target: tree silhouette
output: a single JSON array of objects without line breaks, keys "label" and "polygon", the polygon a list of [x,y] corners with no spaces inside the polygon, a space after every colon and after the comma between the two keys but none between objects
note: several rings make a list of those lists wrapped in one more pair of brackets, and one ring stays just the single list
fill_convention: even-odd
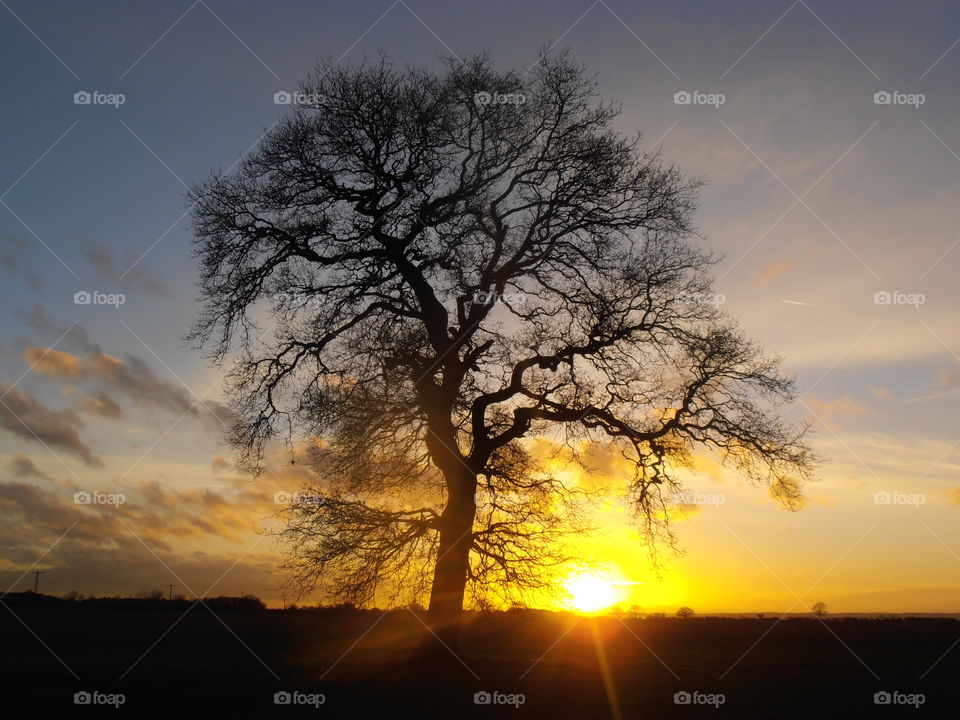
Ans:
[{"label": "tree silhouette", "polygon": [[295,104],[231,176],[218,174],[191,189],[204,306],[190,336],[229,369],[228,391],[238,418],[233,437],[247,468],[260,470],[267,441],[282,437],[315,474],[311,489],[292,503],[285,532],[293,582],[303,589],[323,585],[333,597],[362,603],[427,599],[434,627],[451,645],[465,600],[478,605],[548,584],[545,569],[563,562],[562,534],[581,528],[577,490],[542,468],[527,440],[548,435],[586,468],[585,443],[608,443],[632,464],[624,485],[650,545],[673,539],[666,516],[680,488],[675,472],[698,446],[718,452],[747,478],[770,484],[780,499],[794,500],[814,461],[803,439],[806,429],[782,422],[776,406],[792,398],[793,386],[710,298],[712,256],[697,248],[692,218],[698,184],[614,129],[619,107],[598,100],[595,80],[562,53],[545,59],[528,73],[496,70],[486,56],[446,62],[443,72],[397,68],[385,59],[352,67],[321,65],[302,84]]},{"label": "tree silhouette", "polygon": [[683,606],[677,610],[676,614],[679,619],[686,620],[694,616],[694,612],[693,609],[687,606]]},{"label": "tree silhouette", "polygon": [[827,614],[828,610],[827,605],[823,602],[817,602],[810,608],[815,617],[822,620]]}]

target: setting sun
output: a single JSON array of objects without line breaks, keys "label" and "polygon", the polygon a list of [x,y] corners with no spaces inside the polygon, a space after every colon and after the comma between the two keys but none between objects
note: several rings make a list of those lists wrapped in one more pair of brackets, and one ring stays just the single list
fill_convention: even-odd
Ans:
[{"label": "setting sun", "polygon": [[583,572],[571,576],[564,584],[570,596],[568,604],[572,609],[587,613],[599,612],[608,608],[623,600],[624,594],[622,587],[608,577],[601,574],[590,572]]}]

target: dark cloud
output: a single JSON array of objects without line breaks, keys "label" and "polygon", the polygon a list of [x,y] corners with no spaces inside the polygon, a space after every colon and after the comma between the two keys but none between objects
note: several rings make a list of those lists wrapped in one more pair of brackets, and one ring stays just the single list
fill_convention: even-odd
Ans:
[{"label": "dark cloud", "polygon": [[23,262],[25,255],[28,251],[30,243],[19,237],[0,238],[0,265],[6,273],[12,276],[25,277],[29,286],[36,291],[42,290],[43,284],[42,278],[35,273],[25,274],[27,263]]},{"label": "dark cloud", "polygon": [[24,352],[25,361],[37,373],[72,381],[86,379],[103,382],[106,386],[91,395],[93,402],[84,402],[84,410],[103,417],[118,417],[123,414],[116,397],[117,392],[149,409],[165,409],[179,416],[185,414],[205,417],[221,430],[228,428],[233,420],[233,413],[221,403],[213,400],[199,400],[191,392],[179,383],[159,378],[142,358],[127,353],[122,359],[110,355],[91,339],[85,328],[79,324],[62,326],[50,318],[42,306],[34,305],[28,312],[16,312],[24,325],[35,332],[60,341],[55,349],[27,346]]},{"label": "dark cloud", "polygon": [[[290,466],[283,448],[267,454],[265,473],[259,477],[220,474],[202,488],[161,481],[128,480],[115,485],[91,486],[68,478],[57,479],[44,475],[30,456],[18,452],[0,472],[0,569],[0,587],[28,588],[27,579],[21,580],[22,572],[39,560],[38,569],[48,571],[40,583],[47,592],[59,594],[74,590],[87,594],[126,595],[178,582],[162,564],[166,563],[194,592],[203,593],[223,575],[213,594],[238,594],[242,591],[271,596],[283,578],[276,572],[283,559],[272,532],[282,528],[274,494],[295,492],[314,478],[304,465]],[[122,494],[125,502],[115,505],[78,504],[74,500],[76,491]],[[228,459],[215,455],[212,465],[222,471],[228,466]],[[175,592],[190,593],[181,585]]]},{"label": "dark cloud", "polygon": [[119,404],[104,392],[98,392],[90,396],[84,397],[81,402],[82,407],[84,411],[97,416],[110,419],[115,419],[120,418],[123,414],[122,409]]},{"label": "dark cloud", "polygon": [[15,313],[25,327],[34,334],[46,337],[52,342],[58,340],[57,348],[61,350],[68,350],[80,353],[89,353],[101,350],[98,345],[93,343],[85,329],[79,324],[66,324],[56,321],[48,315],[47,311],[42,305],[34,304],[29,311],[18,310]]},{"label": "dark cloud", "polygon": [[[115,487],[82,487],[71,481],[58,482],[44,475],[31,481],[16,480],[0,482],[0,565],[22,569],[0,571],[0,586],[9,587],[26,568],[42,558],[40,568],[53,570],[44,581],[50,592],[64,592],[74,589],[87,593],[128,594],[174,581],[152,553],[156,554],[197,592],[203,592],[243,554],[243,558],[229,574],[225,592],[264,590],[278,578],[269,579],[280,562],[273,543],[258,535],[268,528],[276,508],[273,495],[281,486],[269,481],[250,482],[236,478],[218,482],[216,488],[175,488],[162,482],[131,482]],[[125,502],[114,505],[77,504],[73,496],[78,490],[122,494]],[[34,462],[20,453],[9,466],[12,471],[38,472]],[[211,543],[230,541],[236,549],[211,549]],[[47,550],[63,535],[52,550]]]},{"label": "dark cloud", "polygon": [[30,442],[37,442],[53,450],[61,450],[79,458],[86,464],[92,467],[99,467],[103,464],[80,438],[79,430],[83,425],[83,421],[77,413],[71,410],[53,410],[36,398],[25,393],[17,388],[0,386],[3,393],[0,397],[0,428]]},{"label": "dark cloud", "polygon": [[0,240],[0,262],[7,271],[12,274],[17,273],[20,269],[20,261],[25,250],[28,244],[25,239],[18,237],[5,237]]},{"label": "dark cloud", "polygon": [[[37,332],[45,334],[53,331],[55,326],[47,314],[45,308],[38,304],[34,304],[29,311],[16,311],[16,314],[27,328]],[[67,328],[63,328],[62,332]]]},{"label": "dark cloud", "polygon": [[9,463],[9,469],[11,474],[17,478],[38,478],[46,480],[52,480],[50,477],[41,471],[30,457],[23,453],[17,451]]},{"label": "dark cloud", "polygon": [[113,287],[120,287],[141,289],[156,295],[167,295],[169,290],[158,274],[134,265],[138,257],[128,254],[121,261],[117,260],[110,249],[103,245],[96,244],[92,246],[83,253],[94,272],[98,282],[106,283]]},{"label": "dark cloud", "polygon": [[[103,383],[110,393],[124,395],[137,404],[145,408],[166,410],[177,416],[185,415],[200,416],[213,420],[220,429],[228,429],[233,417],[231,411],[220,403],[209,400],[200,401],[181,384],[159,378],[144,360],[132,355],[125,355],[123,359],[114,357],[93,346],[85,358],[65,351],[35,347],[27,347],[23,357],[36,373],[71,381],[87,379]],[[89,408],[104,417],[113,409],[117,417],[121,408],[103,392],[94,395],[94,407]]]}]

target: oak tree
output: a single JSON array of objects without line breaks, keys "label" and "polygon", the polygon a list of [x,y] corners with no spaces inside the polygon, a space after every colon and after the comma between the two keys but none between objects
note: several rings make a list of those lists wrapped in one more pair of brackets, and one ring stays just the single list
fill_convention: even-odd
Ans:
[{"label": "oak tree", "polygon": [[550,438],[569,449],[568,460],[589,465],[581,449],[603,442],[631,464],[622,486],[650,543],[671,539],[669,513],[681,488],[677,473],[698,448],[716,453],[748,479],[768,485],[782,499],[794,500],[814,461],[803,437],[808,428],[787,423],[780,412],[795,390],[773,359],[744,337],[712,295],[710,270],[717,259],[701,249],[692,218],[699,185],[616,128],[619,106],[599,99],[595,79],[565,54],[545,57],[528,73],[497,69],[487,57],[445,61],[440,71],[398,67],[385,59],[353,66],[320,65],[302,84],[289,109],[233,174],[216,174],[191,190],[203,305],[192,335],[229,369],[228,389],[238,420],[232,436],[246,465],[259,469],[267,443],[279,438],[310,450],[300,458],[314,469],[316,495],[297,496],[285,532],[293,577],[301,587],[323,585],[334,598],[359,603],[427,600],[435,628],[452,644],[463,604],[549,583],[544,568],[564,562],[562,533],[579,526],[577,488],[544,467],[530,447],[534,438]]}]

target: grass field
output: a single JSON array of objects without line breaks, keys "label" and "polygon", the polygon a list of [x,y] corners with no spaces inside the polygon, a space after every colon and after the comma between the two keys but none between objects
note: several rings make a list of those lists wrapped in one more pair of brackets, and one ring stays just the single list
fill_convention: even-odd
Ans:
[{"label": "grass field", "polygon": [[[953,705],[960,668],[960,651],[950,652],[929,669],[960,636],[960,623],[952,619],[790,619],[672,618],[625,619],[525,611],[471,615],[462,639],[461,660],[446,652],[431,659],[417,653],[418,642],[434,641],[411,611],[210,611],[199,603],[168,610],[13,606],[2,614],[3,675],[8,705],[48,706],[73,712],[75,692],[124,695],[122,711],[175,717],[176,711],[230,711],[232,717],[310,713],[317,717],[510,717],[577,718],[742,717],[746,718],[938,716]],[[291,706],[275,705],[275,692],[291,692]],[[874,704],[875,692],[891,692],[891,706]],[[691,704],[675,703],[675,693],[690,693]],[[489,692],[490,704],[476,704],[475,693]]]}]

